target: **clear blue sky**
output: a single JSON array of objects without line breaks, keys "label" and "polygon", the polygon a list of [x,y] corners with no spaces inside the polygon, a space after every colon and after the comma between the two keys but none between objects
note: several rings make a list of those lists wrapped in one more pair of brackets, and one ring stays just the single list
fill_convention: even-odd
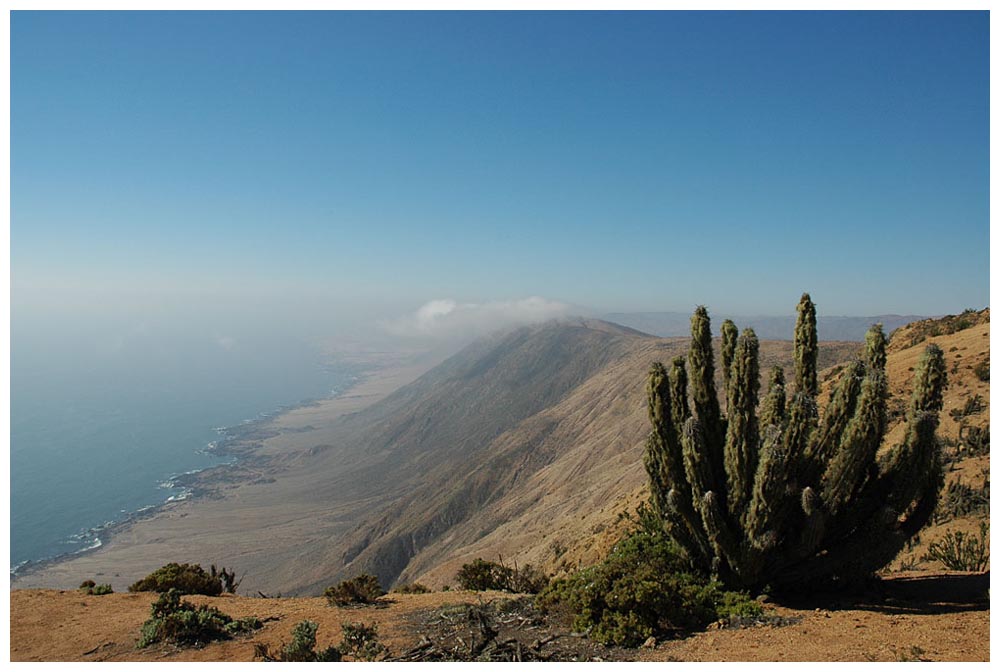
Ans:
[{"label": "clear blue sky", "polygon": [[791,312],[802,290],[811,291],[824,314],[945,313],[989,304],[989,29],[987,13],[104,13],[13,12],[11,23],[12,266],[14,293],[79,286],[101,291],[206,292],[288,295],[311,293],[343,301],[416,306],[431,298],[484,301],[537,295],[603,310],[686,310],[698,303],[740,314]]}]

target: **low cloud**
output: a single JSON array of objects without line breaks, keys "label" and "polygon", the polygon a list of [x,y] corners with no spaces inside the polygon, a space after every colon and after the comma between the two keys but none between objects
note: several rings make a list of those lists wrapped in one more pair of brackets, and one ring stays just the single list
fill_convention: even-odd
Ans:
[{"label": "low cloud", "polygon": [[502,328],[540,322],[567,316],[570,310],[570,305],[540,297],[529,297],[524,299],[478,303],[459,303],[450,299],[437,299],[429,301],[412,314],[382,323],[383,329],[397,336],[441,339],[464,338],[479,336]]}]

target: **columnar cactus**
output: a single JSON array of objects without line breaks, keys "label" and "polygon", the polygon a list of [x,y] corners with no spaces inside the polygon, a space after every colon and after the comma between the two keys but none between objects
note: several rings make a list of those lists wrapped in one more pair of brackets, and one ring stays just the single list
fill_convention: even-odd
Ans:
[{"label": "columnar cactus", "polygon": [[703,306],[692,316],[692,340],[687,363],[690,379],[683,356],[674,360],[670,372],[658,362],[650,370],[647,390],[651,428],[644,461],[650,478],[652,504],[664,522],[665,531],[684,549],[693,563],[715,573],[732,586],[787,588],[831,580],[849,582],[866,577],[889,562],[931,517],[942,483],[942,466],[935,436],[945,383],[944,355],[936,345],[928,345],[917,367],[904,442],[879,455],[887,424],[886,338],[879,324],[869,330],[863,355],[844,370],[822,415],[818,410],[816,313],[808,294],[801,298],[795,335],[795,394],[786,399],[784,372],[777,367],[771,371],[767,392],[759,403],[758,340],[750,328],[739,334],[732,323],[723,324],[722,341],[726,413],[722,414],[715,388],[709,317]]}]

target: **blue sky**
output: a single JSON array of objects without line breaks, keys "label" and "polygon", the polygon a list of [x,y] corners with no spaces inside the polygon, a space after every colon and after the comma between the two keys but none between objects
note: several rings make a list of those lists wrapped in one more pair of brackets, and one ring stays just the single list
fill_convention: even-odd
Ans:
[{"label": "blue sky", "polygon": [[695,303],[738,314],[791,313],[801,291],[810,290],[824,314],[946,313],[989,304],[989,29],[987,13],[108,13],[14,12],[11,21],[11,249],[14,298],[41,295],[143,296],[318,297],[332,305],[390,313],[437,298],[482,302],[537,295],[599,310],[689,310]]}]

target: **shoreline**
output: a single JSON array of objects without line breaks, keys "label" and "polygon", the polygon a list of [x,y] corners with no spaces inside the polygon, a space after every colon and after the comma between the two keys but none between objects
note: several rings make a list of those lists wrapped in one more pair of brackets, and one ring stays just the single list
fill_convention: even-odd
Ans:
[{"label": "shoreline", "polygon": [[374,360],[354,363],[362,365],[344,388],[332,396],[309,400],[261,413],[255,418],[230,427],[219,427],[221,438],[198,450],[227,461],[197,470],[167,477],[164,482],[171,482],[171,489],[181,491],[161,502],[148,505],[87,531],[94,539],[87,547],[43,559],[25,561],[10,570],[11,590],[15,583],[29,581],[34,576],[43,576],[55,567],[97,555],[114,539],[128,532],[137,525],[178,509],[210,498],[225,484],[266,482],[275,480],[250,477],[255,468],[262,468],[279,455],[288,451],[269,444],[274,440],[303,431],[302,418],[322,417],[325,424],[368,407],[415,379],[438,363],[438,359],[425,353],[421,355],[397,356],[386,361]]}]

